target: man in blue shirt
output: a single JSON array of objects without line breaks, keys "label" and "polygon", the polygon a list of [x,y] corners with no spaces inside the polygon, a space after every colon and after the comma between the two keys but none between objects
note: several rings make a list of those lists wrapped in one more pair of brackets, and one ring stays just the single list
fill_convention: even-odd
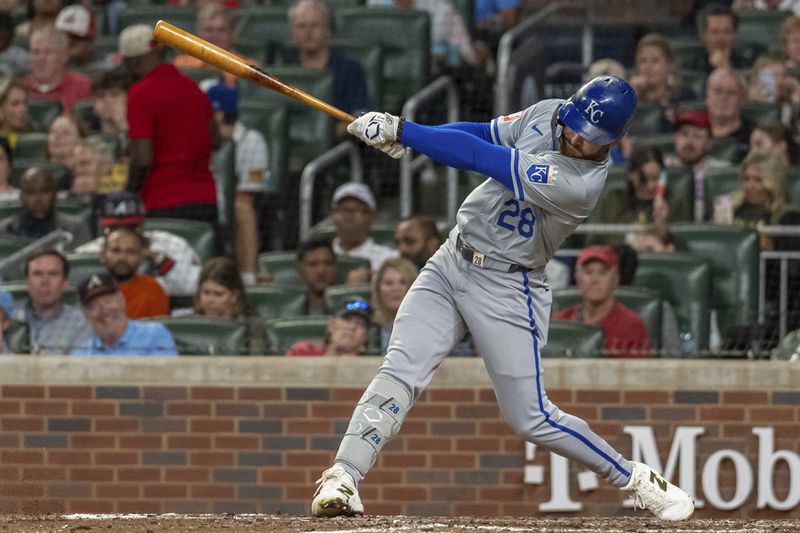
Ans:
[{"label": "man in blue shirt", "polygon": [[106,271],[97,271],[86,276],[78,285],[78,294],[87,320],[95,334],[72,351],[72,355],[178,355],[174,340],[165,326],[152,322],[131,321],[127,317],[125,299],[118,289],[111,275]]}]

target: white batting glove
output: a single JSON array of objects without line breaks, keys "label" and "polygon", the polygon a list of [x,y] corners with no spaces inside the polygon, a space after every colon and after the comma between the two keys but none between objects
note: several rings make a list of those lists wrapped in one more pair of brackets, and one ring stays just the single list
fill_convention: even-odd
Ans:
[{"label": "white batting glove", "polygon": [[386,143],[391,143],[397,141],[397,132],[400,122],[399,118],[388,113],[369,112],[359,117],[347,126],[347,131],[351,134],[357,137],[370,146],[375,146]]},{"label": "white batting glove", "polygon": [[397,142],[393,142],[389,143],[385,143],[378,145],[373,146],[382,151],[391,157],[395,159],[400,159],[409,149],[403,145]]}]

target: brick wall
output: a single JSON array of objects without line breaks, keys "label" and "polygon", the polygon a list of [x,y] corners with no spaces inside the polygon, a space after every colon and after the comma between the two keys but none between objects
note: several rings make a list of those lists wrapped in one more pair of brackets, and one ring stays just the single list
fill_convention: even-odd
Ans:
[{"label": "brick wall", "polygon": [[[182,373],[153,371],[149,376],[128,372],[124,384],[93,381],[79,372],[56,378],[20,370],[25,363],[6,369],[0,391],[0,512],[42,513],[307,513],[316,478],[332,459],[353,408],[375,366],[371,362],[357,371],[357,387],[336,378],[348,367],[319,369],[319,375],[300,370],[301,379],[287,379],[280,369],[251,371],[252,377],[243,384],[214,384],[206,373],[197,373],[193,384],[185,376],[196,371],[199,358],[174,363]],[[434,384],[410,414],[399,437],[389,444],[360,490],[369,514],[500,515],[530,515],[539,513],[538,505],[550,498],[549,484],[524,485],[525,447],[500,418],[491,387],[473,380],[481,361],[470,361],[462,375],[464,387],[452,371],[440,385]],[[622,432],[625,425],[652,425],[664,463],[676,426],[703,426],[706,434],[698,440],[698,466],[713,452],[722,448],[741,451],[755,464],[757,440],[750,430],[758,425],[774,427],[776,448],[800,452],[800,392],[781,384],[781,369],[775,368],[777,388],[699,389],[654,390],[650,386],[618,389],[553,387],[548,394],[563,409],[584,418],[624,454],[630,454],[630,438]],[[573,467],[571,496],[584,505],[582,514],[618,515],[625,512],[619,492],[603,482],[590,493],[578,493]],[[800,506],[788,512],[755,509],[755,493],[737,511],[700,510],[697,516],[800,516]],[[786,495],[787,470],[777,468],[776,493]],[[534,465],[549,465],[548,454],[537,452]],[[723,483],[734,478],[729,465],[720,472]],[[321,376],[333,383],[314,387]],[[219,372],[232,372],[216,360]],[[720,491],[730,498],[733,489]]]}]

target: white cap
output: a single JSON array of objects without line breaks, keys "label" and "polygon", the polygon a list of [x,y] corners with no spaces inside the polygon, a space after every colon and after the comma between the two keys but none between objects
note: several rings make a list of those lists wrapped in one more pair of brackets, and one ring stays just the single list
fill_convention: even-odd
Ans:
[{"label": "white cap", "polygon": [[151,44],[153,42],[152,29],[149,25],[143,24],[136,24],[126,27],[120,34],[118,40],[118,51],[122,57],[127,58],[142,56],[152,51]]},{"label": "white cap", "polygon": [[60,10],[55,21],[55,28],[59,30],[78,37],[87,37],[94,35],[94,29],[92,26],[92,14],[87,8],[78,4],[67,6]]},{"label": "white cap", "polygon": [[371,210],[376,211],[376,202],[373,194],[369,187],[366,184],[358,182],[348,182],[339,186],[335,191],[333,195],[332,202],[334,205],[343,199],[350,197],[358,199],[367,205]]}]

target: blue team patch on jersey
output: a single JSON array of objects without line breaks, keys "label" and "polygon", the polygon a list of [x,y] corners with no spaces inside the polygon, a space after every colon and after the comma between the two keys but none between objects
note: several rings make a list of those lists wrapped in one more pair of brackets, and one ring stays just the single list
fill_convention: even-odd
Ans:
[{"label": "blue team patch on jersey", "polygon": [[529,182],[539,185],[546,185],[555,186],[555,178],[557,171],[557,167],[551,165],[539,164],[534,164],[526,169],[526,175]]}]

